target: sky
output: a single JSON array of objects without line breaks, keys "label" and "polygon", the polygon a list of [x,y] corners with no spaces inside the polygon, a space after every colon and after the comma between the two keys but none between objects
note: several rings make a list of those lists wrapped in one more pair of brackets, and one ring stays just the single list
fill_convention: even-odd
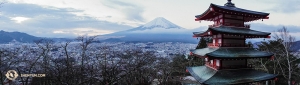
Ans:
[{"label": "sky", "polygon": [[[212,22],[203,21],[200,23],[194,20],[196,15],[202,14],[209,6],[211,2],[218,5],[224,5],[228,0],[0,0],[2,3],[0,9],[0,30],[12,32],[15,31],[24,32],[34,36],[43,37],[69,38],[81,35],[101,35],[126,30],[140,26],[158,17],[163,17],[177,25],[187,29],[199,29],[199,31],[206,30],[209,24],[212,24]],[[232,0],[236,7],[246,9],[270,13],[270,19],[262,21],[260,20],[251,22],[246,24],[251,24],[251,29],[268,32],[273,32],[285,26],[296,39],[300,39],[300,0]]]}]

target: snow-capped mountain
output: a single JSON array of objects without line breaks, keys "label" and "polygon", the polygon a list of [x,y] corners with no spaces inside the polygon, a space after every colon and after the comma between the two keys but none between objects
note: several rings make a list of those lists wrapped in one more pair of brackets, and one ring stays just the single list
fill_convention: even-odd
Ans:
[{"label": "snow-capped mountain", "polygon": [[181,33],[179,34],[185,33],[189,33],[187,29],[181,27],[169,21],[162,17],[159,17],[147,23],[136,28],[131,29],[127,30],[114,33],[112,34],[116,34],[131,33],[156,33],[154,34],[161,33],[172,34],[177,33]]},{"label": "snow-capped mountain", "polygon": [[169,21],[162,17],[157,17],[159,18],[156,18],[153,20],[149,22],[144,25],[140,26],[140,29],[149,29],[158,28],[173,29],[181,29],[183,28]]},{"label": "snow-capped mountain", "polygon": [[190,42],[194,43],[198,41],[192,37],[192,31],[181,27],[169,21],[162,17],[159,17],[147,23],[136,28],[131,29],[123,31],[117,32],[111,34],[103,35],[106,36],[112,36],[116,38],[107,39],[109,40],[116,41],[130,41],[145,42],[143,41],[150,42]]}]

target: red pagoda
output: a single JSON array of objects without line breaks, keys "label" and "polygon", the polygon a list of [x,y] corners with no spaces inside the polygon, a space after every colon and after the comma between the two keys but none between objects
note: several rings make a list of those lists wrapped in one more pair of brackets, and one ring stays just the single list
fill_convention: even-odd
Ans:
[{"label": "red pagoda", "polygon": [[202,84],[207,85],[216,85],[239,84],[250,84],[248,83],[267,81],[274,80],[277,75],[265,73],[257,70],[253,69],[251,65],[248,65],[248,59],[267,58],[272,58],[273,54],[256,50],[246,45],[245,42],[247,38],[269,38],[271,33],[256,31],[250,29],[250,25],[244,23],[247,22],[258,20],[268,19],[269,13],[258,12],[235,7],[235,4],[232,3],[231,0],[227,0],[229,1],[223,6],[212,4],[211,3],[209,7],[203,14],[195,16],[197,21],[212,21],[215,23],[209,26],[208,30],[204,32],[194,32],[194,37],[208,37],[212,38],[213,42],[208,44],[207,48],[196,49],[191,51],[191,55],[196,56],[201,58],[205,58],[205,66],[187,67],[187,69],[190,73],[196,80]]}]

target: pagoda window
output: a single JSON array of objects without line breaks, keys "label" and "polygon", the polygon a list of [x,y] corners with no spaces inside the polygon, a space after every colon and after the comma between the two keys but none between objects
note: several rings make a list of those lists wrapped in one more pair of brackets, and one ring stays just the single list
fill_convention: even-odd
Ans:
[{"label": "pagoda window", "polygon": [[210,60],[210,65],[213,65],[213,60]]},{"label": "pagoda window", "polygon": [[218,43],[220,44],[221,43],[221,39],[218,39]]},{"label": "pagoda window", "polygon": [[208,36],[209,35],[212,33],[208,32]]},{"label": "pagoda window", "polygon": [[208,62],[208,58],[206,56],[205,61]]},{"label": "pagoda window", "polygon": [[216,60],[216,66],[220,66],[220,60]]},{"label": "pagoda window", "polygon": [[213,43],[215,43],[215,41],[217,40],[213,39]]}]

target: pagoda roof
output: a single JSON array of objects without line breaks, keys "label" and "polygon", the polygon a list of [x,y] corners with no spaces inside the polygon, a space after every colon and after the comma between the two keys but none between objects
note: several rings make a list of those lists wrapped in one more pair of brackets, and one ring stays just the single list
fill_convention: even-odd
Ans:
[{"label": "pagoda roof", "polygon": [[209,7],[205,12],[200,15],[196,15],[195,17],[197,18],[196,21],[199,20],[206,20],[213,17],[217,16],[219,15],[214,13],[228,14],[232,14],[248,17],[254,18],[246,21],[250,21],[260,19],[268,19],[268,17],[266,17],[270,14],[268,13],[262,12],[249,10],[240,8],[233,6],[226,6],[226,5],[224,6],[218,5],[211,3]]},{"label": "pagoda roof", "polygon": [[208,48],[197,49],[192,51],[191,52],[196,55],[199,56],[208,56],[210,58],[217,58],[228,59],[245,58],[268,58],[274,55],[271,53],[260,51],[256,50],[252,48],[240,47],[222,47],[214,48],[216,47],[212,48],[208,47]]},{"label": "pagoda roof", "polygon": [[199,66],[195,67],[187,67],[187,69],[194,78],[198,81],[203,84],[214,85],[220,85],[237,84],[248,83],[262,81],[269,80],[274,78],[278,75],[272,74],[270,74],[254,70],[255,69],[231,69],[215,70],[209,67],[205,66]]},{"label": "pagoda roof", "polygon": [[261,12],[249,10],[236,7],[224,6],[222,6],[214,4],[211,3],[211,6],[219,8],[221,10],[228,10],[236,12],[240,12],[245,13],[258,15],[267,16],[270,14],[268,13]]},{"label": "pagoda roof", "polygon": [[191,50],[192,53],[197,55],[200,56],[204,56],[208,53],[210,53],[217,50],[218,49],[220,48],[214,48],[206,47],[208,48],[204,48],[193,50]]},{"label": "pagoda roof", "polygon": [[193,32],[193,34],[197,37],[204,36],[208,34],[206,33],[210,31],[220,33],[231,34],[246,35],[262,36],[267,36],[271,34],[271,33],[266,32],[262,32],[258,31],[245,28],[231,27],[223,26],[219,26],[221,27],[209,28],[207,31],[203,32]]}]

